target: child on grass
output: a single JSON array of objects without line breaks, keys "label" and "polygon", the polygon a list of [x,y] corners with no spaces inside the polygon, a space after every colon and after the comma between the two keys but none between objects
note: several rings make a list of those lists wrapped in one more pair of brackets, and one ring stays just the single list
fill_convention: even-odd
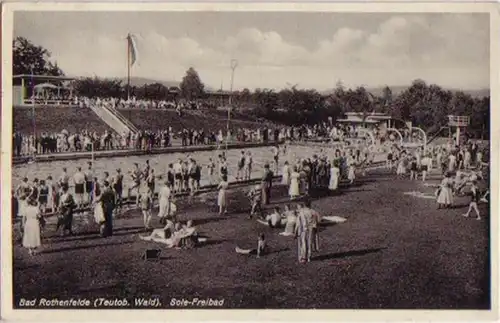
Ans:
[{"label": "child on grass", "polygon": [[474,180],[472,183],[470,195],[471,195],[471,199],[467,213],[462,216],[466,217],[470,217],[469,216],[472,210],[474,210],[477,216],[476,220],[481,220],[480,212],[479,212],[477,204],[480,198],[479,193],[478,187],[477,186],[477,182]]}]

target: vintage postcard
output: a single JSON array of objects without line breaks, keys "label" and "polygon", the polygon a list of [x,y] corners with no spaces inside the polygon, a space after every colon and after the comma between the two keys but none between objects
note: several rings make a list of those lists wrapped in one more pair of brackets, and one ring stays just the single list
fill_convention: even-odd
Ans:
[{"label": "vintage postcard", "polygon": [[10,3],[2,5],[2,233],[2,318],[13,320],[305,320],[494,320],[498,318],[498,137],[499,42],[500,36],[498,4],[488,3],[309,3],[149,3]]}]

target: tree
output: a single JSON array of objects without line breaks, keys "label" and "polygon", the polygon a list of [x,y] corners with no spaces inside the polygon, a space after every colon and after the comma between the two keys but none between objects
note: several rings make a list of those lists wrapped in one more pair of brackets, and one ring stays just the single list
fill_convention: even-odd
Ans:
[{"label": "tree", "polygon": [[180,87],[181,93],[183,97],[189,100],[195,99],[203,97],[204,91],[204,85],[201,80],[198,74],[194,68],[190,67],[187,71],[181,82]]},{"label": "tree", "polygon": [[354,90],[349,89],[345,94],[345,105],[347,111],[352,111],[357,112],[361,114],[362,122],[364,123],[369,115],[373,112],[374,106],[373,99],[370,93],[363,87],[359,87]]},{"label": "tree", "polygon": [[[74,81],[74,87],[75,91],[78,96],[83,96],[93,98],[125,97],[124,96],[126,92],[123,90],[127,88],[122,87],[122,81],[114,79],[103,79],[95,77],[96,78],[84,78]],[[132,96],[133,91],[131,91]]]},{"label": "tree", "polygon": [[57,63],[53,64],[50,60],[51,55],[49,51],[41,46],[34,45],[27,39],[23,37],[16,37],[13,42],[13,74],[30,74],[39,75],[62,76],[64,75],[63,71],[58,67]]},{"label": "tree", "polygon": [[168,88],[164,85],[160,83],[154,83],[150,84],[146,84],[142,87],[143,91],[143,99],[160,100],[164,100],[168,98],[169,96],[169,92]]},{"label": "tree", "polygon": [[238,93],[238,98],[237,98],[239,102],[244,103],[249,103],[251,99],[251,93],[249,89],[248,88],[244,88],[241,92]]}]

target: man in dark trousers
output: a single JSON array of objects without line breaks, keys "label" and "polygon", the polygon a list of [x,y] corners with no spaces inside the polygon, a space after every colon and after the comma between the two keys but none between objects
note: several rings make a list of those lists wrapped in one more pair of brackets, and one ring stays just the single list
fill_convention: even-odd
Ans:
[{"label": "man in dark trousers", "polygon": [[115,194],[111,188],[109,181],[104,181],[104,188],[100,197],[99,201],[102,205],[104,217],[105,220],[100,229],[100,233],[102,237],[107,237],[112,236],[113,232],[113,211],[115,207]]},{"label": "man in dark trousers", "polygon": [[272,185],[273,176],[274,176],[273,172],[271,171],[268,163],[267,162],[264,166],[264,174],[262,178],[262,200],[263,204],[268,205],[270,202],[270,197]]},{"label": "man in dark trousers", "polygon": [[73,197],[69,192],[67,184],[62,184],[61,186],[62,190],[62,194],[60,198],[60,216],[57,225],[56,232],[62,225],[63,229],[60,235],[64,235],[67,231],[69,235],[73,235],[72,225],[73,221],[73,214],[75,207],[76,209],[76,204]]},{"label": "man in dark trousers", "polygon": [[318,164],[319,166],[318,156],[315,154],[314,153],[312,162],[310,166],[311,168],[311,177],[310,186],[311,188],[317,186],[318,182]]}]

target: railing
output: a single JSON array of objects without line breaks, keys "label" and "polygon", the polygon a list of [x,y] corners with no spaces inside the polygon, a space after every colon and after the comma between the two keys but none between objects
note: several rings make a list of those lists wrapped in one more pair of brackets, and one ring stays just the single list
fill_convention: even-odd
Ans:
[{"label": "railing", "polygon": [[77,105],[79,104],[75,104],[73,100],[65,99],[24,99],[23,102],[24,104],[29,105],[39,104],[40,105]]},{"label": "railing", "polygon": [[428,139],[426,144],[428,145],[434,141],[434,140],[438,138],[443,131],[443,130],[448,129],[449,131],[449,127],[447,126],[442,126],[437,132]]},{"label": "railing", "polygon": [[113,114],[129,128],[132,132],[137,133],[139,132],[139,129],[128,119],[123,116],[116,108],[111,106],[110,107],[102,106]]},{"label": "railing", "polygon": [[129,127],[115,114],[108,109],[102,107],[104,106],[100,105],[96,105],[90,104],[89,107],[92,111],[109,126],[115,131],[119,133],[119,134],[123,134],[124,132],[129,131]]}]

